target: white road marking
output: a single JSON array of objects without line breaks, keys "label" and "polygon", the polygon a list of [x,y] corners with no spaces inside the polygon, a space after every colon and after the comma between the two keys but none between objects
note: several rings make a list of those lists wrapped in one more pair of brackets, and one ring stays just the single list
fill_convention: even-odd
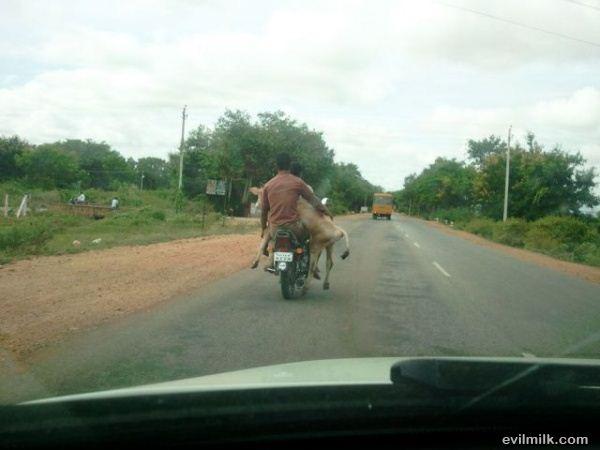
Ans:
[{"label": "white road marking", "polygon": [[523,357],[528,358],[536,358],[536,356],[535,355],[531,353],[523,352],[522,355]]},{"label": "white road marking", "polygon": [[433,264],[441,273],[447,277],[451,277],[449,273],[446,271],[444,269],[441,265],[434,261]]},{"label": "white road marking", "polygon": [[415,247],[420,248],[420,245],[416,242],[414,242]]}]

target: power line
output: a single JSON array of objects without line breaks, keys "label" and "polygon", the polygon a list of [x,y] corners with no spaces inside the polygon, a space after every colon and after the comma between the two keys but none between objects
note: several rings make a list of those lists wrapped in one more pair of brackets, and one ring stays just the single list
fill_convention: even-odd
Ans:
[{"label": "power line", "polygon": [[578,38],[558,32],[534,26],[528,25],[524,23],[500,17],[484,12],[465,7],[446,3],[438,0],[434,0],[435,2],[444,6],[468,12],[489,18],[495,20],[528,29],[540,32],[557,37],[593,46],[600,48],[600,43],[590,41]]},{"label": "power line", "polygon": [[599,7],[582,2],[575,0],[562,0],[566,2],[567,2],[584,7],[585,7],[599,11],[600,11],[600,7]]}]

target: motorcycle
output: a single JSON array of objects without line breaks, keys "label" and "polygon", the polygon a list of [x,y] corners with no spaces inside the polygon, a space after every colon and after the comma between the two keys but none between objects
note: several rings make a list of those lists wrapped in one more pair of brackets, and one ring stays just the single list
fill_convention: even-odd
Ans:
[{"label": "motorcycle", "polygon": [[[280,277],[281,292],[284,299],[292,299],[297,290],[303,291],[309,275],[310,269],[310,255],[309,246],[310,240],[306,240],[302,242],[296,237],[292,231],[284,227],[280,227],[275,234],[273,249],[273,255],[274,267],[267,270]],[[324,198],[320,201],[324,205],[328,203],[328,198]]]},{"label": "motorcycle", "polygon": [[308,241],[300,242],[291,230],[282,227],[278,229],[275,236],[273,249],[274,265],[273,271],[280,279],[281,290],[282,294],[285,299],[292,299],[296,291],[304,288],[309,274],[310,262],[310,254]]}]

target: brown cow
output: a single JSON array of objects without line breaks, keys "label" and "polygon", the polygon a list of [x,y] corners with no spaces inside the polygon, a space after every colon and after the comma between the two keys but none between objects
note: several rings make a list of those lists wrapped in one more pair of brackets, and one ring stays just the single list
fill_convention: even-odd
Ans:
[{"label": "brown cow", "polygon": [[[302,197],[299,197],[297,207],[298,212],[300,219],[310,233],[310,263],[309,276],[304,287],[304,292],[308,289],[309,280],[315,275],[318,261],[323,250],[325,249],[327,258],[326,267],[326,275],[323,284],[323,289],[330,289],[329,277],[333,262],[332,256],[334,243],[344,238],[345,250],[341,257],[343,259],[347,258],[350,252],[349,245],[349,238],[347,232],[340,227],[334,224],[332,219],[328,216],[320,213]],[[267,246],[270,239],[268,231],[264,236],[252,265],[251,268],[256,268],[259,262],[260,256],[266,253]],[[249,190],[259,197],[256,206],[259,209],[262,189],[254,187]]]}]

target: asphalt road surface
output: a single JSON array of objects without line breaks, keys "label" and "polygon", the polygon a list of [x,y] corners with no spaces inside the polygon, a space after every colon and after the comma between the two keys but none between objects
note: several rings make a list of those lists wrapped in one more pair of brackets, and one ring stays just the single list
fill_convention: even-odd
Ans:
[{"label": "asphalt road surface", "polygon": [[[347,260],[336,259],[331,278],[331,290],[325,292],[317,280],[305,298],[289,301],[282,300],[277,278],[260,270],[246,270],[215,283],[192,295],[73,337],[36,358],[26,372],[13,379],[10,388],[5,387],[0,394],[6,400],[20,400],[163,381],[286,362],[342,357],[447,355],[481,356],[565,356],[600,358],[600,289],[598,285],[517,259],[500,251],[481,246],[431,227],[420,221],[394,216],[393,221],[349,220],[338,222],[349,232],[352,252]],[[342,252],[342,245],[336,249],[336,256]]]}]

